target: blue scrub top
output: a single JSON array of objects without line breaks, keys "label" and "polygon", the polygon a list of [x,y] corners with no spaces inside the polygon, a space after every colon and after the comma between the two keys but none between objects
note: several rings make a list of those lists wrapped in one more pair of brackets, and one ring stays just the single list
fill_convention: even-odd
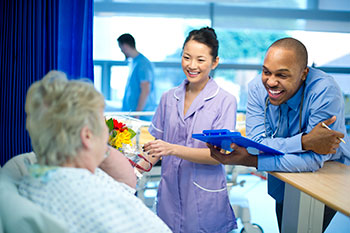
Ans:
[{"label": "blue scrub top", "polygon": [[135,57],[132,61],[126,86],[123,100],[122,111],[126,111],[128,112],[132,111],[136,111],[137,106],[139,97],[141,92],[141,82],[149,82],[151,87],[150,89],[150,93],[148,97],[143,111],[154,111],[156,107],[155,101],[154,84],[154,66],[145,56],[140,53],[137,57]]}]

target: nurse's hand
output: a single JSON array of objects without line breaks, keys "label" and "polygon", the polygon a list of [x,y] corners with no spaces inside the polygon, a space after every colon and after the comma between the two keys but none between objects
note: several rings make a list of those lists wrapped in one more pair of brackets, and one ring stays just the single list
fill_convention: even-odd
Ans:
[{"label": "nurse's hand", "polygon": [[232,147],[233,151],[229,153],[226,153],[225,151],[218,147],[207,143],[207,145],[210,150],[210,156],[218,161],[223,164],[237,165],[241,165],[255,167],[257,168],[257,156],[252,155],[248,153],[248,152],[245,147],[240,147],[233,143],[231,145],[231,149]]},{"label": "nurse's hand", "polygon": [[171,144],[159,139],[152,141],[145,144],[144,147],[144,151],[148,153],[149,156],[154,157],[159,157],[169,155],[173,155],[174,153],[174,144]]}]

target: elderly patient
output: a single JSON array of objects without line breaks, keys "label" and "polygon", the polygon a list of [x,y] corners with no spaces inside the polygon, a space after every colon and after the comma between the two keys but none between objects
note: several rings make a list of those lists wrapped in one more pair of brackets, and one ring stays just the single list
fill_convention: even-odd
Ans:
[{"label": "elderly patient", "polygon": [[19,184],[19,191],[21,195],[29,199],[67,224],[70,232],[170,232],[166,225],[137,198],[133,194],[133,189],[115,180],[98,167],[104,160],[109,150],[107,145],[108,131],[103,115],[104,105],[104,97],[94,89],[92,84],[81,81],[68,81],[63,73],[52,71],[41,80],[31,86],[27,94],[25,110],[27,114],[27,127],[38,162],[39,163],[30,167],[30,176],[24,177]]}]

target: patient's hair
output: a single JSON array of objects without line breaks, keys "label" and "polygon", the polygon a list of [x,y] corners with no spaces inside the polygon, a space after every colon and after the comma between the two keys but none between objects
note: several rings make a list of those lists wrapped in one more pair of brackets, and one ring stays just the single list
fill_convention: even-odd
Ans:
[{"label": "patient's hair", "polygon": [[29,133],[34,151],[37,156],[39,164],[54,166],[59,166],[74,159],[82,145],[80,134],[83,127],[86,126],[91,130],[94,135],[98,135],[102,133],[102,127],[99,114],[104,108],[104,96],[96,90],[92,84],[82,80],[73,80],[69,81],[64,73],[57,71],[50,71],[43,79],[32,84],[27,93],[25,109],[27,115],[26,122],[26,127]]},{"label": "patient's hair", "polygon": [[295,54],[298,61],[297,61],[301,67],[303,69],[307,67],[308,59],[308,53],[306,48],[304,44],[298,40],[290,37],[285,37],[287,38],[283,38],[276,41],[269,47],[269,49],[273,47],[283,48],[285,49],[294,51]]}]

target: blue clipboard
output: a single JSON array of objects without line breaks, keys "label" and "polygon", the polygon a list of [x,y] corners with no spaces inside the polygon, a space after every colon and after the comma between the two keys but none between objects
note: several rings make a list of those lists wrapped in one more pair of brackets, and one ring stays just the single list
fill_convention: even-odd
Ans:
[{"label": "blue clipboard", "polygon": [[239,146],[247,148],[249,153],[257,155],[257,154],[261,155],[265,154],[272,155],[281,155],[285,154],[281,152],[272,148],[256,142],[252,140],[242,136],[239,132],[232,132],[226,129],[219,129],[217,130],[203,130],[203,134],[192,134],[192,138],[200,140],[219,147],[228,151],[232,151],[231,146],[230,148],[231,143],[235,143]]}]

